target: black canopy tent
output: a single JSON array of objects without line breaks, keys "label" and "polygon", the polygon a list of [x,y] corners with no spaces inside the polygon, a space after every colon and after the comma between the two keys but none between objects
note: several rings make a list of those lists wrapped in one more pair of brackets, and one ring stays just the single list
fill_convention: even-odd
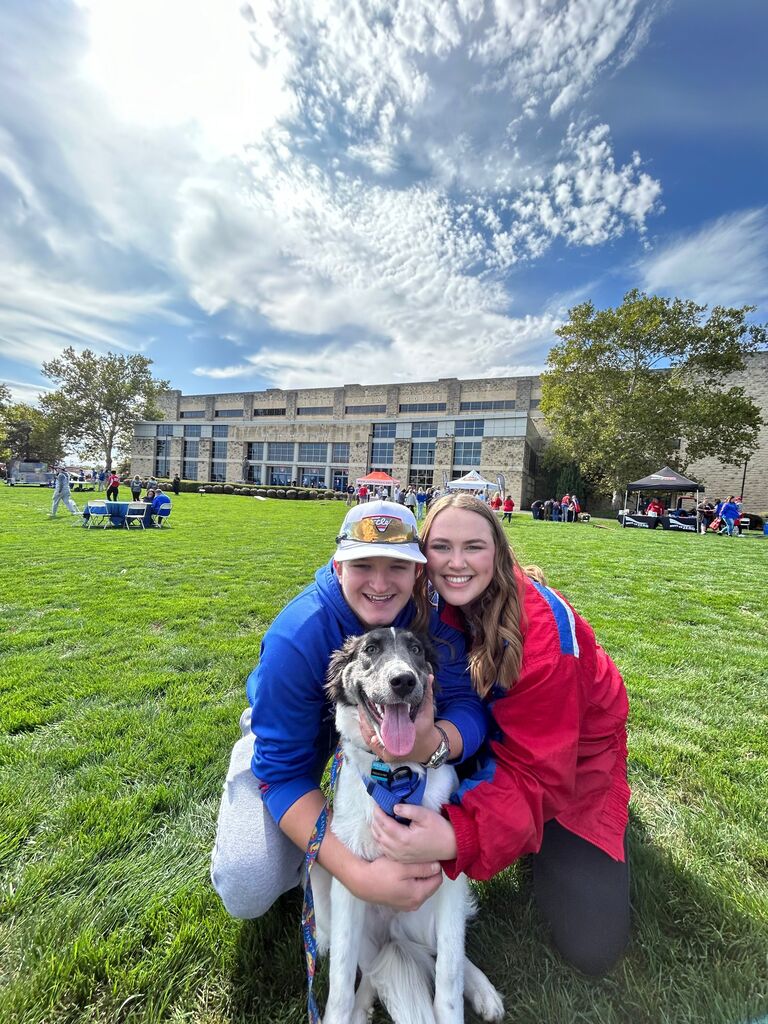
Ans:
[{"label": "black canopy tent", "polygon": [[624,506],[627,507],[629,493],[653,491],[664,492],[683,492],[695,494],[695,498],[697,513],[697,533],[699,521],[699,491],[703,489],[700,483],[686,478],[670,467],[664,467],[659,471],[627,485]]}]

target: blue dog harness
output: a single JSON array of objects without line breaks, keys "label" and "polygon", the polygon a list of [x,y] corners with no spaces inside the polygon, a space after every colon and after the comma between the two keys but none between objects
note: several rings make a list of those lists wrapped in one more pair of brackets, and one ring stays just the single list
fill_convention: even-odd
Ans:
[{"label": "blue dog harness", "polygon": [[394,806],[399,803],[421,805],[426,787],[426,773],[420,774],[405,765],[393,766],[376,759],[372,764],[370,778],[362,776],[367,792],[384,812],[402,824],[409,825],[411,820],[394,815]]}]

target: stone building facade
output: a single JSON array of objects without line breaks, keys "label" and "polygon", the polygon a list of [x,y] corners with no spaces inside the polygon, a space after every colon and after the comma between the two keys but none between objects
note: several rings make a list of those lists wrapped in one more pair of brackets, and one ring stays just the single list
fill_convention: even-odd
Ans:
[{"label": "stone building facade", "polygon": [[[526,506],[532,498],[539,457],[549,436],[538,408],[542,390],[538,376],[464,380],[449,378],[430,382],[290,390],[270,389],[259,392],[184,395],[179,391],[167,391],[160,402],[166,417],[161,421],[136,423],[130,472],[167,478],[177,472],[185,479],[216,482],[307,485],[339,489],[375,468],[385,470],[405,483],[436,487],[474,468],[493,482],[501,473],[518,507]],[[730,378],[759,405],[766,423],[760,434],[759,448],[745,468],[707,459],[689,466],[686,474],[701,481],[709,498],[743,494],[745,508],[758,513],[768,512],[768,351],[748,358],[745,371]]]},{"label": "stone building facade", "polygon": [[161,421],[136,423],[130,472],[167,478],[178,472],[184,479],[219,482],[312,486],[340,489],[372,470],[384,470],[402,482],[435,487],[474,468],[494,483],[500,473],[518,506],[531,501],[539,454],[543,446],[538,377],[461,380],[451,378],[428,382],[234,393],[184,395],[179,391],[166,392],[160,403],[166,417]]},{"label": "stone building facade", "polygon": [[686,471],[688,476],[703,483],[708,498],[726,498],[730,495],[743,496],[743,509],[765,516],[768,511],[768,350],[746,358],[746,369],[729,377],[729,385],[743,387],[747,395],[760,407],[764,423],[759,435],[758,449],[746,464],[733,465],[721,463],[714,459],[707,459],[691,464]]}]

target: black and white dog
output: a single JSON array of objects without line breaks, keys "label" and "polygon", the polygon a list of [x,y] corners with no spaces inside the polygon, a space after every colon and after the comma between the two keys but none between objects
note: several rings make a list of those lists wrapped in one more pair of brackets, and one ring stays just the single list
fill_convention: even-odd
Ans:
[{"label": "black and white dog", "polygon": [[[324,1024],[366,1024],[377,996],[396,1024],[461,1024],[464,1020],[464,993],[482,1019],[501,1022],[504,1013],[501,997],[484,974],[464,956],[465,924],[476,908],[465,875],[453,881],[445,877],[439,889],[415,912],[403,912],[362,902],[315,863],[312,873],[319,952],[330,950],[330,982]],[[358,715],[365,715],[386,749],[399,756],[412,750],[415,737],[415,719],[424,697],[434,656],[425,639],[409,631],[381,627],[347,641],[329,664],[327,690],[336,707],[336,721],[344,756],[334,800],[332,830],[355,854],[371,861],[381,854],[371,832],[377,776],[387,784],[386,769],[362,740]],[[458,781],[451,765],[428,770],[417,763],[391,765],[401,781],[406,771],[421,794],[421,804],[436,810],[448,800]],[[355,992],[357,968],[362,976]]]}]

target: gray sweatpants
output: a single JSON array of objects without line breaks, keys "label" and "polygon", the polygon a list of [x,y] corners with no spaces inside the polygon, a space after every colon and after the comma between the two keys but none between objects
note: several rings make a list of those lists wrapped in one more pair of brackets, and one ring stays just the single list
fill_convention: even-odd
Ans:
[{"label": "gray sweatpants", "polygon": [[52,516],[57,515],[59,503],[62,501],[72,514],[76,514],[80,511],[72,498],[70,490],[62,491],[54,490],[51,513]]},{"label": "gray sweatpants", "polygon": [[241,737],[233,748],[218,817],[216,839],[211,858],[211,881],[230,915],[237,918],[251,919],[261,917],[280,895],[300,883],[304,854],[279,828],[263,803],[257,781],[251,769],[254,738],[251,728],[251,707],[242,713],[240,720]]}]

